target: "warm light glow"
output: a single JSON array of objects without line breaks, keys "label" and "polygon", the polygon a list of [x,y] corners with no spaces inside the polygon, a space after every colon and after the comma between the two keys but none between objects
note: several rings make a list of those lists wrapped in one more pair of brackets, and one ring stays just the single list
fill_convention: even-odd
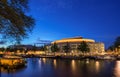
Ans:
[{"label": "warm light glow", "polygon": [[75,60],[72,60],[72,64],[71,62],[72,66],[73,71],[75,71],[76,67]]},{"label": "warm light glow", "polygon": [[45,52],[43,51],[36,51],[35,54],[45,54]]},{"label": "warm light glow", "polygon": [[114,72],[115,76],[116,77],[120,77],[120,61],[116,61],[116,64]]},{"label": "warm light glow", "polygon": [[97,60],[95,63],[96,71],[99,72],[100,64]]},{"label": "warm light glow", "polygon": [[44,64],[45,62],[46,64],[46,58],[42,58]]},{"label": "warm light glow", "polygon": [[64,55],[67,55],[65,52]]},{"label": "warm light glow", "polygon": [[86,61],[87,65],[89,63],[89,59],[87,59]]},{"label": "warm light glow", "polygon": [[58,40],[51,43],[61,43],[72,42],[70,43],[75,42],[83,42],[81,41],[90,42],[96,42],[94,40],[90,39],[61,39],[63,40]]},{"label": "warm light glow", "polygon": [[55,69],[57,65],[56,60],[55,58],[53,61],[55,67]]},{"label": "warm light glow", "polygon": [[1,65],[6,65],[10,66],[22,64],[25,64],[25,60],[23,59],[17,58],[19,59],[15,58],[9,58],[11,57],[7,58],[2,58],[0,59]]}]

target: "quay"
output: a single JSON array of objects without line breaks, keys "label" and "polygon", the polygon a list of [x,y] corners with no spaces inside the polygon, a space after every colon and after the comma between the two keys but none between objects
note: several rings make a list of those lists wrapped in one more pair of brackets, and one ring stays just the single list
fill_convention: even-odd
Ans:
[{"label": "quay", "polygon": [[78,55],[80,56],[72,55],[38,55],[34,54],[30,55],[25,54],[27,55],[20,55],[20,57],[27,58],[47,58],[60,59],[73,59],[82,60],[86,59],[99,60],[120,60],[120,56],[118,55]]}]

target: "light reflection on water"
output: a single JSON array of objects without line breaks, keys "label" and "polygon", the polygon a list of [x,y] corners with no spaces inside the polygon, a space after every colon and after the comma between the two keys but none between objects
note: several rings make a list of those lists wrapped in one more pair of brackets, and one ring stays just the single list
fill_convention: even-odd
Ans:
[{"label": "light reflection on water", "polygon": [[96,72],[99,72],[100,65],[99,61],[97,61],[95,62]]},{"label": "light reflection on water", "polygon": [[43,63],[46,63],[46,58],[42,58]]},{"label": "light reflection on water", "polygon": [[53,61],[53,63],[56,69],[57,66],[57,63],[55,58]]},{"label": "light reflection on water", "polygon": [[23,70],[11,70],[14,72],[8,72],[4,70],[4,72],[2,68],[1,69],[0,77],[120,77],[120,61],[103,61],[87,60],[71,60],[55,59],[38,58],[29,58],[28,57],[27,62],[28,60],[27,67],[22,69]]},{"label": "light reflection on water", "polygon": [[115,77],[120,77],[120,61],[116,61],[116,63],[114,71]]},{"label": "light reflection on water", "polygon": [[75,60],[72,60],[71,63],[72,67],[71,67],[73,71],[73,73],[76,69],[76,67]]}]

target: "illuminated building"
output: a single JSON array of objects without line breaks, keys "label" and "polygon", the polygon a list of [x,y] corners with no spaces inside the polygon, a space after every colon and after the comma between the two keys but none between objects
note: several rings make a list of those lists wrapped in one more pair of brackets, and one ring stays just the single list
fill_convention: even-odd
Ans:
[{"label": "illuminated building", "polygon": [[69,43],[71,50],[69,51],[74,52],[78,52],[77,47],[79,47],[77,46],[81,44],[80,43],[84,41],[85,42],[86,42],[90,49],[90,53],[100,53],[104,52],[104,43],[100,42],[95,42],[95,40],[91,39],[87,39],[80,37],[74,37],[72,38],[67,38],[59,40],[57,40],[51,43],[52,44],[56,43],[60,49],[60,52],[64,52],[63,47],[67,44],[65,43]]}]

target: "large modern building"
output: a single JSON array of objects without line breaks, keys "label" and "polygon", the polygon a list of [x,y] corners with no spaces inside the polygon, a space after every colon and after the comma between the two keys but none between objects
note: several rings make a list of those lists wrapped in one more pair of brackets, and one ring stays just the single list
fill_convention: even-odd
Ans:
[{"label": "large modern building", "polygon": [[96,41],[92,39],[88,39],[81,37],[75,37],[71,38],[67,38],[59,40],[57,40],[51,43],[52,44],[56,43],[60,49],[60,52],[64,52],[63,48],[68,42],[69,44],[71,49],[70,52],[79,52],[77,48],[79,44],[80,46],[81,42],[83,42],[83,41],[87,43],[90,49],[90,53],[100,53],[104,52],[104,47],[105,49],[104,44],[105,43],[99,42],[94,42]]}]

